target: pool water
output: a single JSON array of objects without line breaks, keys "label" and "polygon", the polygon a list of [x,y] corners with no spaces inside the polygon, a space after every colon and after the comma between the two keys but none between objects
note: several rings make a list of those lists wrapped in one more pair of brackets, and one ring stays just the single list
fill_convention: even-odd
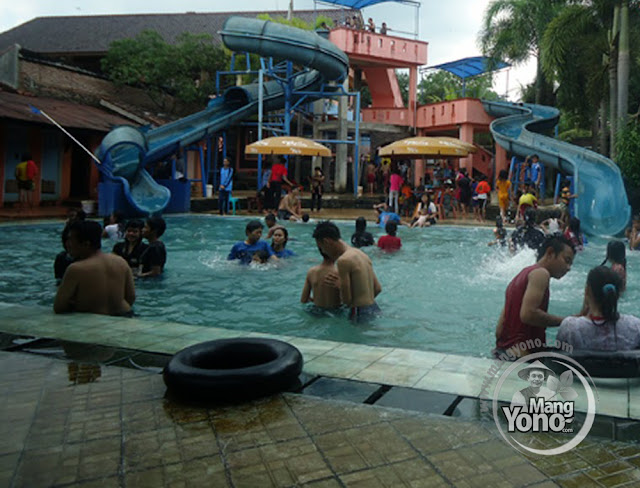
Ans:
[{"label": "pool water", "polygon": [[[227,253],[235,242],[244,238],[244,228],[248,219],[199,215],[167,217],[167,232],[162,238],[169,252],[164,278],[136,281],[137,297],[134,309],[144,320],[166,321],[357,343],[436,351],[486,357],[494,344],[495,324],[502,308],[507,284],[524,267],[536,261],[533,252],[525,251],[513,257],[486,245],[492,238],[492,229],[444,226],[421,229],[400,228],[398,234],[404,244],[397,254],[385,254],[373,247],[363,249],[371,258],[383,289],[377,300],[384,314],[368,324],[353,324],[343,315],[319,317],[309,314],[308,307],[298,302],[307,270],[322,261],[312,236],[314,224],[287,223],[290,236],[289,246],[298,256],[274,264],[243,266],[236,261],[227,261]],[[52,306],[56,288],[53,276],[53,260],[61,249],[60,234],[63,224],[2,225],[0,232],[0,302]],[[560,281],[552,280],[550,312],[561,315],[576,313],[580,310],[587,271],[605,258],[606,240],[594,239],[576,258],[572,270]],[[619,308],[622,312],[640,315],[640,289],[634,280],[634,270],[640,267],[640,253],[628,253],[628,288]],[[354,230],[353,222],[337,222],[347,242]],[[380,228],[369,226],[375,238],[385,234]],[[109,251],[113,244],[105,239],[102,248]],[[555,331],[549,328],[548,337],[555,337]]]}]

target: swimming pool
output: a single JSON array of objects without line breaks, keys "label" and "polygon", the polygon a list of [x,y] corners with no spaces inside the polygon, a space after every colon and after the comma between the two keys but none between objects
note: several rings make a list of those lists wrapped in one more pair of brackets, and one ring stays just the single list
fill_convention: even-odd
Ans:
[{"label": "swimming pool", "polygon": [[[162,238],[168,248],[168,260],[164,278],[138,281],[135,311],[145,320],[184,322],[190,324],[375,345],[436,351],[486,357],[494,343],[495,323],[502,308],[506,285],[521,268],[535,261],[533,253],[526,251],[512,258],[485,244],[492,239],[492,229],[444,226],[421,229],[399,228],[404,247],[397,254],[387,255],[372,247],[363,249],[372,259],[383,290],[377,301],[385,314],[369,324],[352,324],[345,316],[317,317],[310,315],[299,299],[307,269],[321,261],[312,236],[313,224],[287,224],[290,235],[288,248],[297,253],[296,257],[259,268],[243,266],[225,259],[233,243],[244,238],[244,227],[249,219],[197,215],[167,217],[167,233]],[[61,248],[59,235],[63,224],[40,224],[2,225],[0,232],[0,302],[52,306],[55,291],[52,261]],[[606,241],[595,239],[576,258],[573,269],[560,281],[552,280],[550,312],[561,315],[576,313],[581,305],[586,274],[591,267],[600,264],[605,255]],[[634,279],[634,271],[640,264],[640,253],[628,253],[628,289],[619,307],[623,312],[640,315],[640,290]],[[353,222],[337,222],[346,241],[354,230]],[[380,228],[368,226],[376,238],[384,233]],[[106,251],[113,245],[105,240],[103,246]]]}]

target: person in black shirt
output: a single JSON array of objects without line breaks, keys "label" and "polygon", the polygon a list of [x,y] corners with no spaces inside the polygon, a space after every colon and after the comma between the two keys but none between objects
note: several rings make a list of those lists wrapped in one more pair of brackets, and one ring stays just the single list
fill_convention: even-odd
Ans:
[{"label": "person in black shirt", "polygon": [[367,246],[370,246],[374,244],[374,239],[371,233],[366,232],[366,219],[363,217],[357,217],[355,224],[356,228],[356,232],[352,236],[351,240],[351,244],[355,247],[359,248]]},{"label": "person in black shirt", "polygon": [[125,229],[125,240],[114,245],[112,252],[120,256],[125,259],[136,275],[141,264],[141,256],[148,247],[142,240],[142,231],[145,223],[139,219],[134,219],[127,222]]},{"label": "person in black shirt", "polygon": [[142,231],[142,235],[149,243],[148,248],[141,254],[140,261],[143,268],[139,277],[149,277],[158,276],[163,273],[164,266],[166,262],[166,250],[164,244],[159,239],[164,233],[166,226],[165,220],[160,217],[150,217],[146,222]]}]

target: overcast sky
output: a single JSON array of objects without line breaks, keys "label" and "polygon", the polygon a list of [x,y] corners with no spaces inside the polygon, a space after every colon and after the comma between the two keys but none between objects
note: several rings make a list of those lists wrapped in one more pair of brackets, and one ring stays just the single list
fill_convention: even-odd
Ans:
[{"label": "overcast sky", "polygon": [[[287,10],[290,0],[236,0],[232,2],[205,0],[188,0],[176,1],[156,0],[152,2],[145,0],[20,0],[0,0],[0,33],[39,16],[56,16],[109,14],[198,12],[229,11],[231,4],[236,11]],[[481,27],[484,11],[491,0],[423,0],[419,13],[419,39],[429,42],[428,64],[432,65],[481,54],[476,40]],[[408,5],[389,2],[363,9],[364,18],[372,17],[378,27],[384,20],[391,29],[414,32],[416,9]],[[531,61],[527,66],[511,68],[508,73],[497,75],[494,85],[496,91],[503,95],[509,87],[509,98],[516,100],[520,94],[519,85],[531,82],[535,75],[535,66]],[[314,9],[314,0],[294,0],[294,9]],[[326,8],[325,4],[317,3],[318,9]]]}]

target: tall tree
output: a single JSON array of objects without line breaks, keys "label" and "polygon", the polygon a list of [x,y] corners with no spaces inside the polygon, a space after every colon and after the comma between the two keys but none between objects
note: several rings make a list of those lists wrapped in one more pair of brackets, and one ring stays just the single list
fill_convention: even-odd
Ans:
[{"label": "tall tree", "polygon": [[547,80],[542,69],[541,60],[541,41],[547,26],[565,4],[566,0],[493,0],[489,5],[484,16],[483,27],[479,35],[479,41],[484,55],[494,59],[502,59],[516,65],[524,63],[532,57],[536,58],[536,92],[535,99],[536,103],[552,103],[553,93],[552,86]]},{"label": "tall tree", "polygon": [[102,68],[115,83],[132,85],[144,88],[149,97],[163,110],[170,110],[166,95],[170,95],[185,103],[205,103],[210,95],[215,93],[215,79],[216,71],[225,69],[228,65],[229,56],[223,48],[213,44],[211,35],[183,33],[175,45],[167,44],[158,32],[147,30],[139,34],[136,38],[119,40],[112,43],[102,63]]}]

